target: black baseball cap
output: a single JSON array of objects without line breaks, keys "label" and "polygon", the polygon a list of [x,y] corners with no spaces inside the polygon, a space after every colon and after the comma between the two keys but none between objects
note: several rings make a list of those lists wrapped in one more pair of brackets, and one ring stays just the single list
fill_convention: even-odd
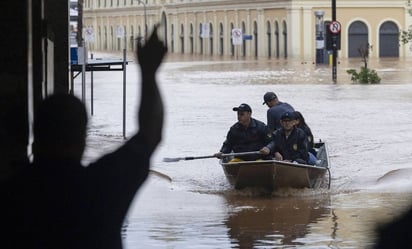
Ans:
[{"label": "black baseball cap", "polygon": [[296,118],[296,116],[294,112],[286,112],[282,114],[281,119],[282,120],[288,119],[293,120],[297,119]]},{"label": "black baseball cap", "polygon": [[264,99],[263,105],[272,100],[278,97],[276,95],[274,92],[266,92],[264,95],[263,99]]},{"label": "black baseball cap", "polygon": [[235,107],[234,106],[233,111],[239,111],[243,112],[244,111],[248,112],[252,112],[252,110],[250,106],[247,104],[243,103],[241,104],[237,107]]}]

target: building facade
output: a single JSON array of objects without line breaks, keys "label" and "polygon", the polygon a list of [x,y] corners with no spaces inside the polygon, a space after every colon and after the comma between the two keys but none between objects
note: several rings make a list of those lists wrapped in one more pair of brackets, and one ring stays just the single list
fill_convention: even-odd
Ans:
[{"label": "building facade", "polygon": [[[331,0],[209,0],[84,0],[84,26],[93,32],[93,39],[86,39],[89,49],[105,51],[114,51],[123,49],[134,50],[136,39],[150,33],[154,25],[160,24],[159,33],[167,43],[170,53],[224,55],[266,58],[293,58],[305,61],[315,61],[318,52],[327,53],[325,35],[332,17]],[[399,32],[408,28],[412,21],[410,0],[337,0],[337,19],[341,25],[339,58],[360,57],[358,49],[370,45],[370,58],[391,57],[405,58],[412,56],[408,46],[399,46]],[[240,45],[234,45],[232,30],[240,30],[243,38]]]}]

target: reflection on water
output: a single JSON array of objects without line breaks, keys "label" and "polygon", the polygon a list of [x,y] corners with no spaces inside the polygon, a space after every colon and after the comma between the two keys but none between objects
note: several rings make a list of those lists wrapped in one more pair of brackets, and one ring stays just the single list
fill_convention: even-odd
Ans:
[{"label": "reflection on water", "polygon": [[228,190],[212,193],[202,193],[183,190],[165,180],[153,175],[139,193],[135,205],[132,209],[123,232],[126,248],[143,248],[147,249],[170,248],[213,248],[217,249],[228,248],[370,248],[373,244],[375,226],[397,215],[409,204],[410,194],[404,193],[369,193],[361,192],[333,194],[329,193],[318,193],[307,190],[294,190],[288,189],[276,196],[259,191],[246,189],[241,191],[235,190]]},{"label": "reflection on water", "polygon": [[235,248],[276,248],[281,245],[286,246],[295,246],[307,244],[299,239],[304,238],[310,232],[310,228],[320,220],[330,215],[330,198],[328,194],[316,197],[281,197],[277,198],[263,197],[250,197],[228,196],[226,198],[227,204],[230,208],[229,216],[225,222],[228,228],[228,234]]}]

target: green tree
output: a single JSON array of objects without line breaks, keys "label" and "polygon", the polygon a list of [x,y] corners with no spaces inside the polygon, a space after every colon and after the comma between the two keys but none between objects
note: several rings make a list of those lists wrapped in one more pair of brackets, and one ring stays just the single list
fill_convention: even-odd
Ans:
[{"label": "green tree", "polygon": [[[402,45],[405,45],[411,42],[412,40],[412,28],[411,26],[407,29],[409,30],[401,30],[400,35],[400,41]],[[410,45],[410,50],[412,50],[412,42]]]},{"label": "green tree", "polygon": [[381,79],[378,75],[376,71],[368,68],[369,51],[372,50],[372,46],[368,43],[364,47],[360,47],[358,50],[364,64],[364,66],[360,68],[360,71],[358,72],[354,69],[350,69],[346,71],[347,73],[351,75],[351,81],[354,83],[369,84],[376,84],[380,83]]},{"label": "green tree", "polygon": [[[412,26],[411,24],[407,30],[401,30],[399,34],[400,37],[400,41],[401,45],[405,45],[409,43],[411,43],[410,46],[410,50],[412,50]],[[408,11],[410,16],[411,15],[412,17],[412,12],[411,1],[409,0],[405,2],[408,7]]]}]

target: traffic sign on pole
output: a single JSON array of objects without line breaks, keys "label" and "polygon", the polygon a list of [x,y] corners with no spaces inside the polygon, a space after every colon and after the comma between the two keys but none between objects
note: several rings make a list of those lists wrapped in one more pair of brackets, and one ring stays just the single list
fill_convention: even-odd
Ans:
[{"label": "traffic sign on pole", "polygon": [[235,45],[242,45],[243,41],[243,38],[242,29],[234,28],[236,29],[232,29],[232,44]]},{"label": "traffic sign on pole", "polygon": [[329,26],[329,31],[330,29],[331,33],[335,34],[339,34],[341,30],[341,24],[337,21],[332,21]]}]

